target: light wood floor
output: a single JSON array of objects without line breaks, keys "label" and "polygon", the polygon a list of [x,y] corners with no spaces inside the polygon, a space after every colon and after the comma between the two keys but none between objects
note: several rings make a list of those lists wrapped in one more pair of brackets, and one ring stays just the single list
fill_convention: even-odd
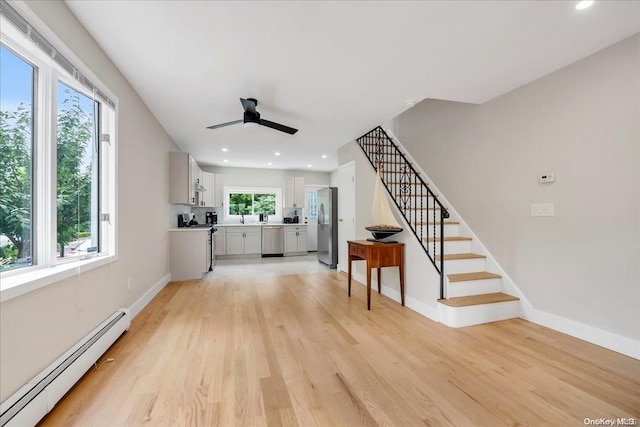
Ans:
[{"label": "light wood floor", "polygon": [[213,279],[169,284],[134,320],[130,329],[41,424],[45,426],[177,426],[259,426],[263,425],[336,426],[383,425],[408,426],[489,426],[512,425],[551,426],[582,426],[584,418],[640,417],[640,362],[522,320],[513,320],[454,330],[431,321],[385,297],[372,294],[372,310],[367,312],[364,286],[354,286],[352,299],[347,298],[346,275],[334,272],[321,272],[306,274]]}]

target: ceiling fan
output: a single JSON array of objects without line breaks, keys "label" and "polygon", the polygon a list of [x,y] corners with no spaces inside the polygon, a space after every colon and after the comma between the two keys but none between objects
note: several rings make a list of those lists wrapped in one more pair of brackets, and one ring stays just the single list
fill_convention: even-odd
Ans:
[{"label": "ceiling fan", "polygon": [[260,118],[260,114],[255,110],[259,102],[254,98],[248,98],[246,99],[240,98],[240,100],[244,109],[244,115],[243,119],[210,126],[206,129],[214,129],[231,125],[242,123],[246,125],[251,124],[261,125],[283,132],[293,135],[299,130],[277,123]]}]

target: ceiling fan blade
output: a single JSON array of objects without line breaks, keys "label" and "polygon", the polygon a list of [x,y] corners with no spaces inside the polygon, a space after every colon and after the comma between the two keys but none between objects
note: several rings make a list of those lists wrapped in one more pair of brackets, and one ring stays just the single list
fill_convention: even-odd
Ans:
[{"label": "ceiling fan blade", "polygon": [[259,124],[273,129],[293,135],[294,134],[299,130],[294,128],[293,128],[280,124],[273,122],[267,120],[261,119]]},{"label": "ceiling fan blade", "polygon": [[257,100],[253,98],[250,98],[246,99],[240,98],[243,107],[245,112],[249,113],[254,116],[257,114],[256,109],[257,104]]},{"label": "ceiling fan blade", "polygon": [[233,121],[220,124],[214,125],[207,127],[207,129],[214,129],[236,124],[243,123],[243,120],[237,120]]}]

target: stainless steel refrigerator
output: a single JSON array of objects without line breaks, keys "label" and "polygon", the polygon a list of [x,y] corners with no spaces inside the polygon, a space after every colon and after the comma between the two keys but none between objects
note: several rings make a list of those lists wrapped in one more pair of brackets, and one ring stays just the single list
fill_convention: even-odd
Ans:
[{"label": "stainless steel refrigerator", "polygon": [[327,265],[331,268],[336,268],[338,261],[338,212],[337,195],[338,189],[335,187],[329,187],[318,190],[317,194],[318,216],[317,235],[318,243],[317,252],[319,261]]}]

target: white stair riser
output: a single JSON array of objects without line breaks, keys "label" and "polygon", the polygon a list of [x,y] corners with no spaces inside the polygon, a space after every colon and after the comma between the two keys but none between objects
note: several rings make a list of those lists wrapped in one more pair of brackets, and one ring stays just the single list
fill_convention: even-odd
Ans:
[{"label": "white stair riser", "polygon": [[502,291],[502,280],[498,278],[496,279],[473,280],[461,282],[449,282],[447,289],[447,298],[475,295],[500,292]]},{"label": "white stair riser", "polygon": [[[423,236],[425,237],[427,236],[432,237],[434,232],[435,227],[435,236],[438,237],[440,236],[440,226],[438,225],[434,227],[433,225],[422,225],[418,226],[418,230],[422,229]],[[444,236],[448,237],[451,236],[455,236],[459,235],[459,225],[455,224],[451,225],[444,225]]]},{"label": "white stair riser", "polygon": [[472,273],[470,272],[486,271],[486,267],[485,258],[472,258],[474,259],[453,260],[445,261],[444,266],[445,270],[445,274]]},{"label": "white stair riser", "polygon": [[[463,253],[467,253],[471,252],[471,241],[444,241],[444,250],[445,254]],[[440,242],[435,242],[435,251],[436,255],[440,255]],[[426,242],[423,244],[427,245],[427,243],[430,254],[433,250],[434,242]]]},{"label": "white stair riser", "polygon": [[439,303],[438,308],[439,318],[442,323],[450,327],[463,327],[503,320],[520,317],[520,301],[512,301],[488,304],[484,304],[462,307],[452,307]]}]

